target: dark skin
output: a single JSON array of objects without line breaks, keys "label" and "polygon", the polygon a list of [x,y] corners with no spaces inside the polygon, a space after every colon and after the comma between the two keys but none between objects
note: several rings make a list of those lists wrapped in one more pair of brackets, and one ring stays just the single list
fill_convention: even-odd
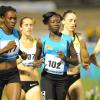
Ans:
[{"label": "dark skin", "polygon": [[98,67],[100,67],[100,61],[98,61],[95,54],[92,54],[90,57],[90,59],[91,63],[92,63]]},{"label": "dark skin", "polygon": [[[6,32],[6,34],[10,35],[11,33],[12,35],[12,30],[15,26],[17,21],[17,17],[16,12],[12,11],[7,11],[9,12],[6,12],[4,17],[2,17],[3,21],[2,29]],[[2,54],[10,50],[16,46],[16,45],[15,41],[10,41],[7,46],[6,46],[2,49],[0,49],[0,54]],[[20,57],[21,55],[22,59],[26,59],[27,58],[27,54],[26,54],[22,52],[20,52]]]},{"label": "dark skin", "polygon": [[[49,32],[51,32],[49,34],[49,38],[53,41],[57,42],[61,41],[62,37],[62,33],[59,31],[61,24],[61,20],[59,16],[55,15],[51,17],[50,17],[47,23]],[[73,55],[72,53],[69,55],[73,57],[66,57],[62,51],[57,51],[58,55],[58,58],[61,58],[64,62],[68,62],[69,63],[70,62],[74,64],[78,64],[77,54],[76,53],[73,47],[74,46],[70,46],[70,51],[71,49],[74,50]],[[35,59],[39,66],[40,66],[43,61],[43,58],[42,60],[41,55],[43,51],[42,52],[43,49],[42,48],[43,46],[40,40],[37,42],[37,47],[35,57]],[[45,71],[41,74],[44,75],[45,75]],[[57,98],[57,95],[55,95],[55,98]],[[68,59],[72,59],[73,61],[70,60]],[[51,97],[50,99],[52,99]]]},{"label": "dark skin", "polygon": [[[9,35],[12,34],[12,30],[15,26],[17,21],[16,18],[17,20],[16,14],[17,13],[13,11],[9,11],[4,14],[6,15],[2,17],[3,23],[2,28],[5,32],[5,33]],[[16,45],[15,41],[10,41],[7,46],[6,46],[2,49],[0,49],[0,54],[4,53],[10,50],[16,46]]]},{"label": "dark skin", "polygon": [[4,17],[3,18],[4,24],[3,22],[3,27],[6,33],[9,34],[13,34],[11,33],[13,28],[15,27],[17,20],[16,12],[12,11],[7,11],[9,12],[6,12]]},{"label": "dark skin", "polygon": [[[6,12],[4,16],[2,16],[3,23],[2,24],[2,29],[4,30],[5,34],[9,35],[8,36],[12,34],[13,34],[12,31],[12,30],[15,26],[17,21],[16,12],[17,11],[10,10]],[[8,99],[9,100],[20,100],[21,88],[21,86],[19,82],[12,82],[14,83],[10,83],[6,84],[6,88],[5,89],[6,95]],[[9,60],[11,61],[1,62],[0,63],[0,70],[4,70],[11,69],[17,66],[16,61],[17,60]],[[10,50],[16,46],[16,45],[15,41],[12,41],[8,42],[8,43],[4,48],[0,49],[0,54],[2,54]],[[0,89],[0,100],[1,100],[1,97],[4,86],[3,85]]]},{"label": "dark skin", "polygon": [[[16,12],[11,10],[12,11],[7,11],[4,16],[2,16],[3,23],[2,24],[2,29],[6,32],[4,33],[8,35],[12,34],[12,30],[15,26],[16,24],[16,20],[13,19],[16,19]],[[8,69],[16,66],[16,62],[14,59],[13,61],[3,62],[0,63],[0,66],[3,66],[1,67],[0,68],[1,70],[4,69]],[[16,46],[16,45],[15,41],[12,41],[8,42],[8,43],[4,48],[0,49],[0,54],[2,54],[10,50]]]},{"label": "dark skin", "polygon": [[[50,39],[52,39],[52,40],[57,42],[61,40],[61,37],[62,35],[59,31],[61,24],[61,20],[59,16],[55,16],[55,15],[51,17],[50,16],[48,23],[47,23],[49,31],[50,31]],[[58,54],[59,58],[60,58],[65,61],[75,65],[79,64],[78,63],[77,55],[73,46],[73,44],[71,44],[70,47],[70,52],[71,50],[70,57],[65,57],[65,55],[61,52],[63,51],[58,51]],[[40,64],[44,61],[43,60],[40,56],[42,52],[42,42],[41,44],[40,39],[37,44],[37,50],[35,56],[35,58],[36,62],[34,63],[37,63],[38,65],[42,65]]]}]

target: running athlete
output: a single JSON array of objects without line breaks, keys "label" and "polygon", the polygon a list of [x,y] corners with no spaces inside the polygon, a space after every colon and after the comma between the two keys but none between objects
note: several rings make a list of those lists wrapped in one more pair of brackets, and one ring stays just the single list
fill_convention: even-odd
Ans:
[{"label": "running athlete", "polygon": [[[0,100],[1,100],[2,96],[2,91],[3,93],[4,86],[6,86],[5,90],[7,97],[8,100],[20,100],[21,88],[19,74],[17,67],[16,60],[18,56],[19,50],[19,40],[20,36],[18,31],[14,28],[16,24],[17,20],[16,11],[16,9],[15,9],[10,6],[0,6],[0,16],[2,19],[2,26],[0,28]],[[21,55],[21,50],[20,53]]]},{"label": "running athlete", "polygon": [[34,55],[36,51],[36,44],[37,42],[35,38],[33,38],[33,28],[35,24],[35,19],[33,19],[29,17],[23,17],[20,21],[20,30],[22,37],[21,35],[20,44],[20,50],[26,53],[28,54],[26,55],[28,55],[26,60],[23,60],[19,58],[17,61],[17,65],[20,72],[20,77],[22,85],[22,89],[21,96],[20,100],[41,100],[41,96],[39,84],[40,78],[37,68],[34,68],[33,65],[34,59]]},{"label": "running athlete", "polygon": [[[73,42],[75,50],[76,50],[79,62],[85,69],[88,69],[89,67],[89,54],[88,54],[85,41],[83,40],[81,34],[76,32],[75,32],[77,17],[75,12],[71,10],[69,10],[65,12],[64,11],[62,23],[63,24],[63,28],[62,33],[65,34],[66,34],[72,37],[73,38]],[[80,77],[80,65],[75,67],[74,68],[71,64],[68,69],[67,74],[69,78],[69,80],[68,80],[70,84],[69,91],[68,91],[70,99],[73,100],[84,100],[83,97],[84,99],[83,94],[83,88],[82,83]],[[66,100],[68,99],[66,96]]]},{"label": "running athlete", "polygon": [[61,24],[62,17],[57,13],[55,12],[47,12],[47,13],[43,15],[43,23],[48,26],[49,33],[40,39],[37,44],[37,50],[35,56],[35,58],[38,62],[38,58],[40,61],[41,55],[43,59],[44,57],[44,68],[42,73],[42,77],[45,77],[44,83],[46,84],[46,96],[47,96],[46,100],[65,100],[67,89],[67,83],[66,79],[67,77],[66,73],[69,63],[76,65],[78,64],[77,54],[76,53],[72,44],[71,39],[72,41],[71,37],[63,34],[59,31]]},{"label": "running athlete", "polygon": [[93,53],[90,57],[91,62],[97,66],[98,67],[100,67],[100,61],[97,61],[96,56],[96,55],[100,54],[100,39],[99,39]]}]

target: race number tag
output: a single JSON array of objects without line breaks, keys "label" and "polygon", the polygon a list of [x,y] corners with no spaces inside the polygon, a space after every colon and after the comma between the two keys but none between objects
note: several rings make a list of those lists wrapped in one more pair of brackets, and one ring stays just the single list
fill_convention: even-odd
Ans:
[{"label": "race number tag", "polygon": [[59,58],[55,56],[50,54],[46,54],[45,59],[45,68],[49,74],[50,73],[60,75],[62,75],[64,72],[64,67],[65,63]]},{"label": "race number tag", "polygon": [[10,56],[9,55],[11,56],[17,54],[19,50],[19,41],[17,40],[15,40],[16,44],[16,46],[7,52],[6,55]]},{"label": "race number tag", "polygon": [[[9,50],[6,52],[1,55],[8,56],[12,56],[18,54],[19,48],[19,42],[16,38],[15,43],[16,41],[16,46],[10,50]],[[10,41],[1,41],[1,45],[2,44],[0,48],[4,48],[8,43]]]}]

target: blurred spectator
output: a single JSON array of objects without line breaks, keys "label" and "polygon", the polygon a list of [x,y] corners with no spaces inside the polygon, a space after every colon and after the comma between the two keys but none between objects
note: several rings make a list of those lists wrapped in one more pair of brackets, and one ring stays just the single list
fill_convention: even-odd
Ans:
[{"label": "blurred spectator", "polygon": [[99,38],[100,38],[100,26],[99,24],[96,28],[96,37]]},{"label": "blurred spectator", "polygon": [[95,40],[95,29],[92,27],[94,26],[88,25],[85,30],[87,38],[89,42],[94,42]]}]

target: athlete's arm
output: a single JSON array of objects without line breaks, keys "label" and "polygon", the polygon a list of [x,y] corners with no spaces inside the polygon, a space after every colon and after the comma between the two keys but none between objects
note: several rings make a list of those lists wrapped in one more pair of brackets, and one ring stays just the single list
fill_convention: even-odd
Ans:
[{"label": "athlete's arm", "polygon": [[16,46],[16,45],[15,41],[11,41],[6,45],[8,46],[6,46],[2,49],[0,49],[0,54],[2,54],[10,50]]},{"label": "athlete's arm", "polygon": [[97,61],[95,53],[94,55],[93,53],[90,57],[91,64],[92,63],[94,64],[98,67],[100,67],[100,61]]},{"label": "athlete's arm", "polygon": [[98,54],[100,53],[100,39],[99,39],[95,48],[93,54],[97,55]]},{"label": "athlete's arm", "polygon": [[40,66],[42,64],[43,60],[41,57],[42,49],[42,44],[40,40],[38,40],[37,43],[36,48],[36,52],[34,57],[35,61],[34,60],[33,66],[36,67]]},{"label": "athlete's arm", "polygon": [[28,74],[31,70],[26,66],[22,63],[23,59],[22,60],[20,56],[19,59],[17,59],[16,63],[17,61],[17,67],[19,71],[21,71],[28,72]]},{"label": "athlete's arm", "polygon": [[96,56],[96,55],[100,53],[100,38],[95,48],[93,53],[90,57],[90,61],[98,67],[100,67],[100,61],[97,61]]},{"label": "athlete's arm", "polygon": [[41,58],[42,48],[42,44],[40,40],[38,40],[37,43],[36,47],[35,60],[37,60]]},{"label": "athlete's arm", "polygon": [[86,45],[85,41],[82,39],[80,41],[80,51],[81,63],[83,67],[83,68],[88,69],[89,69],[90,60],[89,59],[89,55]]},{"label": "athlete's arm", "polygon": [[19,49],[19,54],[23,60],[26,60],[28,55],[27,53],[23,52]]},{"label": "athlete's arm", "polygon": [[70,56],[66,58],[66,61],[73,65],[78,65],[79,64],[77,54],[73,45],[73,42],[72,42],[69,47],[70,52],[69,50],[70,54]]},{"label": "athlete's arm", "polygon": [[97,61],[97,67],[100,67],[100,61]]},{"label": "athlete's arm", "polygon": [[[70,64],[77,65],[78,64],[77,55],[75,49],[73,48],[73,46],[70,46],[70,51],[71,52],[70,54],[69,57],[64,55],[64,53],[62,51],[57,51],[58,54],[60,59],[61,58],[63,61],[70,63]],[[72,45],[72,44],[71,44]]]},{"label": "athlete's arm", "polygon": [[19,71],[25,72],[29,74],[31,74],[32,70],[33,69],[28,68],[30,67],[25,66],[21,63],[19,63],[18,65],[17,63],[17,67]]},{"label": "athlete's arm", "polygon": [[63,52],[62,51],[58,51],[59,58],[60,58],[64,61],[69,63],[70,64],[74,65],[78,65],[78,58],[75,50],[73,46],[73,43],[71,43],[69,47],[69,52],[70,52],[69,56],[65,56]]}]

